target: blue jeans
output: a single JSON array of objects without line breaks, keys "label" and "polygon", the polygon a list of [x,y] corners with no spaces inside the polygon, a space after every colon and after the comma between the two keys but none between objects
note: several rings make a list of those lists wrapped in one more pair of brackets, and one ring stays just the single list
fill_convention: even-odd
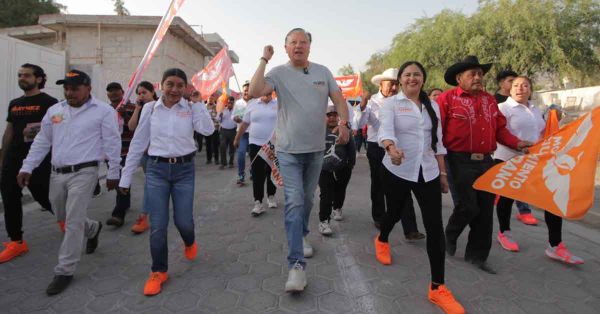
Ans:
[{"label": "blue jeans", "polygon": [[249,142],[249,133],[244,133],[240,139],[239,144],[237,151],[238,170],[238,174],[239,178],[243,181],[245,178],[245,171],[246,153],[248,148]]},{"label": "blue jeans", "polygon": [[531,210],[528,204],[520,201],[516,201],[516,205],[520,214],[530,214],[531,212]]},{"label": "blue jeans", "polygon": [[296,262],[300,263],[304,267],[307,265],[304,259],[302,239],[309,233],[308,224],[311,210],[313,205],[314,195],[322,166],[324,153],[322,152],[293,154],[281,152],[277,152],[280,169],[284,184],[285,207],[284,216],[284,221],[288,245],[288,268],[292,268]]},{"label": "blue jeans", "polygon": [[[142,198],[142,204],[141,213],[144,214],[148,214],[148,210],[146,208],[146,195],[148,195],[146,187],[146,184],[144,187],[144,194]],[[143,170],[144,174],[146,173],[146,169],[148,160],[148,156],[147,152],[145,152],[142,157],[140,162]]]},{"label": "blue jeans", "polygon": [[177,164],[157,162],[150,159],[147,161],[145,190],[146,208],[150,216],[151,231],[150,236],[150,246],[152,258],[152,272],[166,272],[168,268],[167,230],[169,222],[169,204],[171,198],[173,203],[173,213],[174,223],[180,234],[186,247],[191,245],[195,242],[193,212],[195,177],[195,169],[193,161]]}]

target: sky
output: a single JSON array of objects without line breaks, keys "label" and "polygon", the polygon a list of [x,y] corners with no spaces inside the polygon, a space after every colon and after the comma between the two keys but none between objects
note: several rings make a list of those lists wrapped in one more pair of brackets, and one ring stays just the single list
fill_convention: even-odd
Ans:
[{"label": "sky", "polygon": [[[416,1],[394,0],[313,0],[294,1],[286,0],[273,1],[261,0],[243,1],[185,0],[178,15],[194,28],[199,33],[218,33],[239,56],[240,62],[233,66],[240,84],[251,78],[258,64],[264,46],[270,44],[274,46],[275,54],[267,68],[287,62],[288,58],[284,50],[284,37],[289,30],[296,27],[301,27],[312,33],[313,39],[309,60],[327,66],[335,76],[343,65],[351,64],[355,70],[364,70],[369,57],[374,53],[388,49],[394,36],[419,18],[433,16],[445,8],[469,14],[473,13],[477,7],[478,0],[420,0]],[[55,0],[66,6],[69,14],[114,14],[113,0]],[[171,0],[125,0],[125,6],[132,15],[148,15],[163,16]],[[234,84],[231,89],[238,89]]]}]

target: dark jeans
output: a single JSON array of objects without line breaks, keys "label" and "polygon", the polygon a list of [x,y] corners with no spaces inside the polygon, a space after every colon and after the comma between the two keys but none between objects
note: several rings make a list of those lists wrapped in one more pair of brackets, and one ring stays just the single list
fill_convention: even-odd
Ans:
[{"label": "dark jeans", "polygon": [[419,177],[419,182],[408,181],[398,177],[392,173],[387,168],[382,167],[381,172],[384,190],[386,199],[389,206],[381,226],[380,241],[387,242],[390,232],[403,215],[402,211],[407,211],[407,207],[402,205],[406,203],[406,199],[411,198],[411,190],[415,197],[420,207],[427,236],[426,245],[430,266],[432,283],[444,284],[445,254],[445,239],[443,229],[442,214],[441,210],[442,206],[441,189],[439,177],[425,183],[421,170]]},{"label": "dark jeans", "polygon": [[[381,222],[386,212],[386,203],[381,178],[380,170],[382,167],[382,161],[385,155],[384,149],[374,142],[367,142],[367,157],[369,162],[371,181],[371,191],[372,213],[373,220],[376,222]],[[405,205],[409,208],[405,211],[403,211],[403,216],[401,220],[405,235],[411,232],[416,232],[418,231],[412,198],[407,198]]]},{"label": "dark jeans", "polygon": [[254,144],[249,144],[249,150],[250,160],[254,160],[251,166],[251,173],[252,177],[253,189],[254,200],[262,202],[264,197],[264,192],[265,180],[267,187],[267,196],[271,196],[275,195],[276,191],[276,187],[270,178],[271,176],[271,169],[263,158],[257,155],[261,147]]},{"label": "dark jeans", "polygon": [[454,183],[454,179],[452,173],[450,169],[448,159],[446,154],[444,157],[446,167],[447,179],[449,187],[449,189],[453,203],[454,207],[456,207],[458,203],[458,193],[456,185]]},{"label": "dark jeans", "polygon": [[209,136],[205,136],[206,144],[206,151],[207,161],[211,161],[214,156],[215,163],[219,163],[219,148],[220,142],[219,131],[215,130],[213,134]]},{"label": "dark jeans", "polygon": [[[17,183],[16,177],[22,165],[23,159],[15,153],[9,150],[6,154],[2,170],[0,182],[0,191],[4,207],[5,225],[9,238],[13,241],[18,241],[22,240],[23,211],[22,204],[22,189]],[[52,208],[49,199],[49,184],[51,168],[50,157],[49,153],[39,166],[33,170],[28,187],[33,198],[45,209],[52,212]]]},{"label": "dark jeans", "polygon": [[471,154],[467,153],[462,153],[448,152],[448,158],[450,171],[453,175],[454,183],[458,192],[458,203],[449,219],[446,229],[446,237],[449,242],[455,244],[458,238],[468,224],[470,228],[468,240],[465,252],[465,259],[471,261],[486,261],[492,244],[494,194],[482,191],[475,190],[472,186],[476,179],[483,174],[494,165],[493,159],[487,154],[483,160],[471,160]]},{"label": "dark jeans", "polygon": [[320,200],[319,221],[329,221],[333,209],[341,209],[344,203],[346,194],[346,190],[352,174],[352,168],[348,167],[345,167],[334,172],[325,171],[321,171],[319,180],[320,196]]},{"label": "dark jeans", "polygon": [[197,143],[197,148],[198,152],[201,152],[203,147],[203,142],[204,136],[202,134],[195,132],[194,133],[194,137]]},{"label": "dark jeans", "polygon": [[233,165],[235,153],[235,149],[233,145],[234,140],[236,135],[236,128],[231,129],[227,129],[221,128],[220,133],[220,147],[221,165],[227,165],[227,149],[229,149],[229,165]]},{"label": "dark jeans", "polygon": [[152,259],[152,272],[166,272],[168,268],[168,257],[167,234],[170,213],[169,208],[172,201],[174,223],[181,236],[185,246],[191,246],[195,241],[193,213],[194,188],[195,184],[195,169],[193,161],[175,164],[156,162],[150,159],[147,163],[145,190],[148,194],[146,198],[151,227],[150,238],[150,248]]},{"label": "dark jeans", "polygon": [[[123,194],[120,189],[116,189],[116,203],[111,216],[116,217],[123,219],[125,218],[126,212],[131,206],[131,188],[128,193]],[[125,164],[126,156],[122,156],[121,165],[123,168]]]},{"label": "dark jeans", "polygon": [[237,151],[238,165],[238,178],[243,181],[244,181],[245,177],[245,171],[246,153],[248,149],[249,139],[249,133],[247,132],[241,136],[239,144]]}]

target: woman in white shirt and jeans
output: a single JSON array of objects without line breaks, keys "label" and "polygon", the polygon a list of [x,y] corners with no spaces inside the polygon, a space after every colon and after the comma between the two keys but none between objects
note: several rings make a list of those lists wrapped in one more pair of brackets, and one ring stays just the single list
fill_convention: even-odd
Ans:
[{"label": "woman in white shirt and jeans", "polygon": [[164,72],[161,83],[163,95],[159,100],[147,104],[143,107],[140,119],[133,138],[119,185],[122,190],[127,191],[131,184],[132,176],[138,166],[146,148],[148,149],[148,159],[146,167],[145,198],[151,224],[150,245],[152,260],[152,272],[144,287],[144,294],[150,296],[160,293],[162,284],[167,280],[168,260],[167,231],[169,220],[169,203],[172,198],[174,222],[184,242],[184,255],[189,260],[196,258],[197,250],[194,231],[193,209],[195,178],[194,156],[196,149],[194,138],[194,131],[208,136],[214,132],[214,126],[210,115],[204,106],[192,105],[182,97],[187,85],[187,76],[182,70],[174,68]]},{"label": "woman in white shirt and jeans", "polygon": [[264,187],[266,179],[267,191],[267,201],[269,209],[278,207],[274,197],[276,191],[276,187],[270,178],[271,168],[261,157],[257,155],[263,145],[269,142],[274,133],[277,120],[277,101],[273,99],[271,93],[249,103],[234,141],[234,146],[238,148],[241,138],[249,127],[249,143],[248,150],[251,162],[251,172],[253,184],[254,207],[251,212],[252,216],[259,216],[265,211],[262,203],[264,196]]},{"label": "woman in white shirt and jeans", "polygon": [[431,282],[428,295],[430,301],[439,306],[447,313],[464,313],[464,309],[444,284],[445,256],[445,240],[441,213],[442,205],[441,193],[448,193],[448,187],[444,158],[446,151],[442,143],[442,131],[439,108],[436,102],[430,100],[422,88],[426,80],[426,72],[423,66],[415,61],[405,62],[399,69],[398,78],[401,88],[401,93],[387,99],[380,111],[380,127],[377,140],[386,152],[381,170],[382,180],[386,202],[389,206],[381,225],[381,233],[374,239],[377,260],[385,265],[391,264],[390,245],[387,238],[395,224],[399,221],[408,198],[414,193],[422,213],[423,221],[427,235],[427,250],[431,271]]},{"label": "woman in white shirt and jeans", "polygon": [[[513,80],[510,96],[505,102],[498,105],[500,110],[507,120],[507,126],[510,132],[521,139],[532,142],[536,142],[542,138],[546,124],[541,113],[529,99],[532,93],[532,85],[530,79],[525,76],[519,76]],[[570,264],[583,264],[584,260],[571,254],[562,242],[562,218],[545,210],[544,217],[548,230],[549,245],[545,252],[548,257]],[[516,252],[520,250],[518,244],[512,237],[510,230],[510,218],[514,200],[500,196],[496,208],[499,225],[499,232],[496,238],[505,250]],[[494,154],[494,158],[497,163],[509,160],[520,153],[498,143],[498,147]]]}]

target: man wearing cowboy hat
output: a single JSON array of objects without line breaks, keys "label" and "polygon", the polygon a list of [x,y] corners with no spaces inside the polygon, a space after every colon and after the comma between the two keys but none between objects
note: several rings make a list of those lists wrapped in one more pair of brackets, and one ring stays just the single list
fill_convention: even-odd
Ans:
[{"label": "man wearing cowboy hat", "polygon": [[437,99],[440,108],[443,133],[443,143],[448,151],[449,166],[454,178],[454,182],[458,190],[458,201],[446,228],[446,252],[452,256],[456,253],[456,241],[466,226],[471,226],[465,253],[465,259],[484,271],[492,274],[496,273],[486,262],[491,247],[492,239],[494,194],[473,189],[472,185],[476,179],[495,164],[490,154],[496,149],[497,142],[518,150],[525,150],[532,144],[519,139],[510,133],[506,126],[506,119],[499,110],[495,98],[483,90],[483,77],[490,69],[493,64],[480,64],[476,56],[467,56],[464,60],[449,67],[444,76],[446,82],[456,87],[441,94]]},{"label": "man wearing cowboy hat", "polygon": [[[379,86],[379,92],[371,97],[368,95],[363,95],[360,106],[360,110],[355,117],[359,129],[368,124],[367,135],[367,157],[369,162],[371,177],[371,187],[372,217],[377,228],[379,228],[380,222],[384,215],[386,210],[386,206],[379,170],[381,167],[385,152],[383,148],[378,145],[377,137],[380,123],[379,120],[379,110],[386,99],[398,93],[398,69],[394,68],[389,68],[382,73],[374,76],[370,81],[375,85]],[[409,240],[415,240],[424,238],[423,234],[418,232],[412,198],[407,205],[409,207],[401,218],[401,220],[405,236]]]}]

